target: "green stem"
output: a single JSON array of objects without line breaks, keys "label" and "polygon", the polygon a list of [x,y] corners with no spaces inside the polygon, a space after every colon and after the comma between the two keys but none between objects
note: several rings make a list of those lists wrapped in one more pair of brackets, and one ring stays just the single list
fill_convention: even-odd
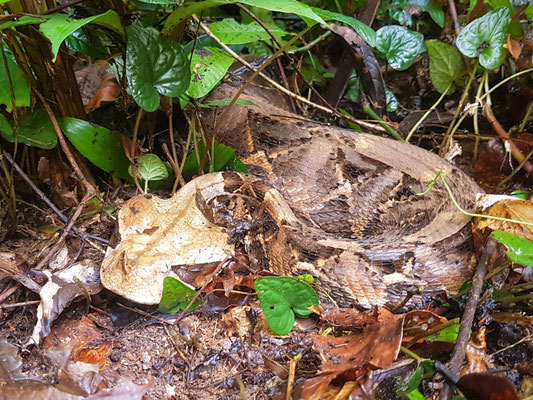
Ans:
[{"label": "green stem", "polygon": [[450,188],[444,178],[441,170],[434,179],[429,183],[427,188],[424,192],[415,194],[420,196],[424,195],[429,192],[436,182],[439,177],[442,179],[443,184],[456,208],[463,214],[472,217],[482,218],[489,219],[497,220],[524,225],[533,226],[533,222],[528,222],[511,219],[501,217],[486,215],[484,214],[472,213],[465,210],[458,204]]},{"label": "green stem", "polygon": [[452,83],[450,83],[446,90],[442,94],[439,98],[426,112],[417,122],[413,127],[404,141],[408,142],[412,136],[417,130],[424,120],[428,117],[430,113],[434,111],[436,107],[437,107],[447,94],[449,89],[450,89]]},{"label": "green stem", "polygon": [[381,126],[396,139],[403,142],[404,140],[392,127],[385,122],[383,120],[367,103],[363,107],[364,112],[372,118],[377,121],[378,121]]},{"label": "green stem", "polygon": [[403,353],[417,361],[421,361],[422,359],[422,358],[412,351],[407,348],[403,346],[401,346],[400,349]]}]

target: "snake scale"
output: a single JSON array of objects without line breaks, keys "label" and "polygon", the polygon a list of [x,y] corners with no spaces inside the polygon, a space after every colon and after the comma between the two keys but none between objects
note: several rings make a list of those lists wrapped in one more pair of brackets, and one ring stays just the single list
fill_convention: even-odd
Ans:
[{"label": "snake scale", "polygon": [[[422,294],[442,291],[455,292],[472,272],[472,253],[470,219],[458,211],[439,180],[426,195],[419,196],[441,171],[460,206],[472,209],[475,196],[481,190],[475,182],[458,168],[428,151],[415,146],[370,134],[351,131],[304,119],[283,106],[284,100],[267,88],[252,85],[240,98],[254,104],[234,106],[216,130],[216,140],[235,149],[251,173],[223,172],[207,174],[194,179],[169,200],[141,194],[128,201],[119,214],[119,229],[122,239],[117,247],[109,250],[101,269],[103,286],[135,301],[156,304],[160,297],[163,277],[169,275],[180,276],[180,269],[222,260],[239,248],[261,266],[281,275],[312,274],[320,292],[341,306],[368,308],[377,305],[397,305],[411,290]],[[215,91],[215,98],[232,98],[238,90],[237,84],[226,83]],[[221,110],[204,111],[203,122],[207,133],[212,132]],[[415,295],[411,301],[420,301],[422,295]]]}]

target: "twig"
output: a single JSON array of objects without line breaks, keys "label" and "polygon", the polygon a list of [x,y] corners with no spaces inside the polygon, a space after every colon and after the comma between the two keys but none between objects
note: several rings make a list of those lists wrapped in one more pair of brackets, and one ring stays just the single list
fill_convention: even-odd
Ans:
[{"label": "twig", "polygon": [[76,210],[63,230],[63,232],[57,242],[39,262],[35,269],[39,270],[40,269],[51,260],[60,249],[62,244],[65,240],[74,226],[82,211],[87,202],[93,197],[92,193],[87,192],[82,200],[78,205]]},{"label": "twig", "polygon": [[211,274],[210,278],[205,280],[204,284],[197,290],[195,296],[191,300],[187,306],[181,312],[177,317],[174,324],[177,324],[185,315],[185,314],[194,303],[207,286],[212,280],[214,276],[215,276],[222,270],[225,265],[232,261],[225,259],[219,263],[215,269]]},{"label": "twig", "polygon": [[138,181],[138,172],[136,164],[135,157],[136,143],[140,124],[144,110],[141,108],[139,108],[136,118],[133,134],[133,136],[128,158],[129,158],[132,171],[132,175],[135,184],[140,193],[144,195],[144,191],[140,185]]},{"label": "twig", "polygon": [[[305,78],[301,73],[300,69],[296,63],[285,49],[282,53],[286,56],[294,70],[299,77],[309,88],[313,93],[316,96],[327,106],[333,109],[333,108],[327,101]],[[264,23],[254,14],[244,6],[238,2],[237,5],[253,19],[260,24],[263,29],[269,34],[278,47],[278,49],[282,49],[283,47],[281,44]],[[285,75],[280,62],[279,66],[283,77]],[[285,86],[287,90],[290,90],[288,85],[285,81]],[[292,100],[292,97],[289,98]]]},{"label": "twig", "polygon": [[[477,267],[473,280],[472,289],[468,298],[462,318],[456,343],[450,360],[447,366],[453,373],[458,374],[465,356],[467,343],[470,337],[470,333],[477,308],[484,280],[488,267],[491,263],[498,242],[490,236],[479,261]],[[447,400],[451,398],[452,388],[449,384],[445,384],[440,394],[440,400]]]},{"label": "twig", "polygon": [[[315,103],[286,89],[263,73],[259,72],[258,75],[262,77],[266,81],[275,88],[285,94],[301,102],[335,117],[359,124],[360,126],[374,131],[385,132],[384,128],[378,125],[373,124],[348,116],[343,115],[339,112]],[[209,37],[216,41],[219,45],[233,57],[252,71],[256,72],[259,71],[232,50],[213,34],[211,32],[208,27],[196,18],[196,20]]]},{"label": "twig", "polygon": [[97,190],[93,184],[89,182],[81,170],[73,156],[66,141],[62,131],[54,114],[44,97],[39,91],[34,88],[32,88],[33,91],[41,101],[52,123],[57,135],[61,148],[63,151],[78,178],[82,183],[87,191],[91,196],[91,197],[95,196],[101,200],[102,200],[98,190]]},{"label": "twig", "polygon": [[16,303],[6,304],[0,305],[0,309],[5,309],[22,307],[30,305],[36,305],[40,303],[40,300],[36,300],[32,301],[29,301]]},{"label": "twig", "polygon": [[[27,175],[11,157],[4,149],[3,155],[13,167],[32,189],[39,197],[42,201],[46,203],[50,209],[56,213],[63,223],[67,224],[68,219],[46,196],[33,182]],[[81,232],[75,227],[73,227],[72,230],[79,238],[85,241],[94,248],[103,254],[106,252],[100,248],[100,247],[93,243],[89,239],[97,240],[103,242],[101,243],[109,244],[108,240],[101,238],[97,236],[91,235]]]},{"label": "twig", "polygon": [[409,348],[413,345],[419,340],[425,338],[441,331],[451,326],[459,323],[459,318],[454,318],[438,325],[433,328],[427,330],[414,337],[414,338],[404,347]]}]

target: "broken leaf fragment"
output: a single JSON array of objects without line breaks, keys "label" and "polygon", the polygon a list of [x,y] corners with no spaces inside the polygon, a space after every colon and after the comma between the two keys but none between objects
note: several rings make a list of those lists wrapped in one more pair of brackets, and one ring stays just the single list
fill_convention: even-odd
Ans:
[{"label": "broken leaf fragment", "polygon": [[[189,304],[196,294],[196,292],[192,289],[173,277],[168,276],[164,278],[163,285],[163,291],[160,303],[159,304],[159,310],[164,313],[175,313],[186,308]],[[198,307],[201,303],[198,299],[189,307],[189,310],[193,310]]]}]

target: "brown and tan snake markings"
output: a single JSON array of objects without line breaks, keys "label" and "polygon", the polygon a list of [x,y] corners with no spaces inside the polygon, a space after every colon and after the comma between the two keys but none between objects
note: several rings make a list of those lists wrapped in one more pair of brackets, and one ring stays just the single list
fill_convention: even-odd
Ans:
[{"label": "brown and tan snake markings", "polygon": [[[256,87],[246,90],[241,98],[253,102],[254,106],[235,106],[215,133],[218,141],[234,148],[251,173],[221,172],[209,174],[194,179],[169,200],[139,196],[130,200],[119,213],[119,229],[122,239],[117,248],[109,250],[102,266],[102,281],[105,286],[123,296],[142,303],[153,304],[159,302],[164,276],[181,277],[184,269],[222,260],[237,250],[244,251],[261,265],[281,275],[311,274],[316,278],[318,291],[322,298],[331,298],[340,306],[355,306],[367,308],[377,305],[393,306],[401,302],[409,291],[418,291],[422,294],[445,290],[455,292],[472,273],[470,219],[455,208],[441,183],[437,183],[425,196],[417,196],[441,171],[462,208],[471,209],[477,192],[482,192],[474,181],[456,167],[424,149],[371,134],[355,132],[306,120],[278,106],[280,100],[269,89]],[[215,98],[231,98],[238,88],[227,82],[216,91]],[[215,110],[204,116],[207,130],[220,113]],[[416,295],[411,301],[418,302],[422,296]]]}]

